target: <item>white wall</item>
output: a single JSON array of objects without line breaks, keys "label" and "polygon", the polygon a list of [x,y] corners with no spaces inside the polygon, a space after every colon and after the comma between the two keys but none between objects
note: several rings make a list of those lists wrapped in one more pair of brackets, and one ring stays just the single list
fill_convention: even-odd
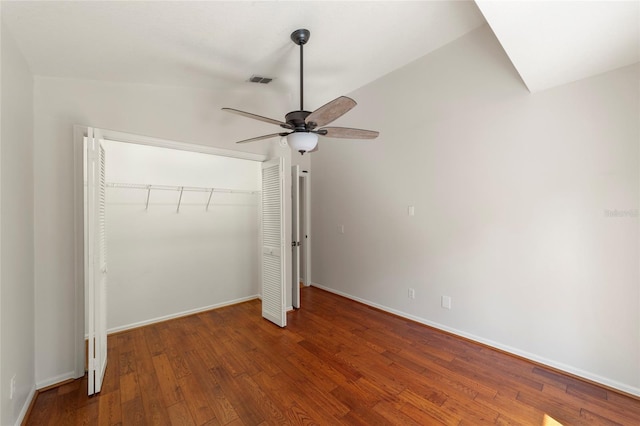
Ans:
[{"label": "white wall", "polygon": [[259,162],[127,143],[105,142],[107,182],[232,189],[256,191],[252,194],[215,192],[206,211],[210,193],[183,191],[179,212],[176,212],[179,196],[177,191],[151,191],[146,211],[147,190],[107,187],[106,224],[109,273],[107,323],[109,331],[127,328],[164,318],[256,297],[260,292],[259,207],[260,203],[261,171]]},{"label": "white wall", "polygon": [[[353,126],[381,130],[381,137],[373,142],[328,143],[313,157],[312,252],[314,283],[427,323],[512,351],[609,385],[640,395],[640,309],[638,229],[639,186],[639,66],[633,66],[532,95],[528,93],[487,25],[426,56],[350,94],[360,103],[347,117]],[[442,295],[452,296],[452,310],[440,308]],[[628,212],[626,217],[606,217],[605,210]],[[416,299],[407,298],[408,287],[415,288]],[[407,216],[407,206],[415,206],[415,217]],[[343,236],[336,231],[338,224],[346,227]]]},{"label": "white wall", "polygon": [[[75,364],[74,343],[76,332],[74,297],[74,224],[73,220],[74,186],[73,124],[79,124],[176,141],[285,157],[286,167],[291,165],[290,149],[278,147],[278,141],[241,145],[236,145],[234,141],[257,135],[272,133],[274,128],[267,124],[220,112],[220,107],[229,106],[250,111],[267,116],[277,116],[277,111],[290,111],[288,96],[280,98],[268,88],[257,88],[253,85],[243,93],[239,91],[218,93],[201,89],[111,83],[91,81],[36,77],[34,87],[34,145],[38,154],[35,158],[35,272],[36,334],[36,381],[39,387],[73,377]],[[290,209],[290,192],[284,198]]]},{"label": "white wall", "polygon": [[[24,415],[35,389],[34,360],[34,302],[33,165],[33,78],[27,64],[4,25],[1,25],[1,53],[2,73],[1,117],[0,206],[0,262],[2,266],[0,270],[1,353],[0,382],[0,425],[14,424]],[[10,401],[10,380],[15,375],[15,394]]]}]

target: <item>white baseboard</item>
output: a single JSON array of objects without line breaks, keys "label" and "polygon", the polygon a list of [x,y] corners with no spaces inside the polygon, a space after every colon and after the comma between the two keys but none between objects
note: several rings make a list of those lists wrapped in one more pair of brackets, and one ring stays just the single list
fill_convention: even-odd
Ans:
[{"label": "white baseboard", "polygon": [[32,402],[36,392],[36,386],[34,385],[30,390],[25,402],[22,408],[19,413],[15,423],[15,426],[20,426],[22,423]]},{"label": "white baseboard", "polygon": [[453,334],[530,360],[571,374],[635,396],[640,396],[640,388],[621,383],[575,367],[543,357],[469,333],[456,329],[416,316],[364,299],[351,295],[347,293],[312,282],[311,285],[321,289],[327,291],[381,310]]},{"label": "white baseboard", "polygon": [[37,382],[35,387],[39,390],[50,386],[55,385],[70,379],[76,379],[75,372],[72,371]]},{"label": "white baseboard", "polygon": [[[108,329],[106,333],[110,334],[144,326],[159,322],[182,317],[210,310],[232,305],[260,298],[258,294],[236,299],[215,304],[197,308],[154,318],[134,323]],[[86,334],[85,339],[89,337]]]}]

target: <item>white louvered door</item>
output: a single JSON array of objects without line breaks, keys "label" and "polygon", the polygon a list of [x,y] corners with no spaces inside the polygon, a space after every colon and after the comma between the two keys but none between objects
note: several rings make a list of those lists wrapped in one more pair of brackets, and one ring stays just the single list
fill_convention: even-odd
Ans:
[{"label": "white louvered door", "polygon": [[293,286],[292,291],[292,306],[297,309],[300,308],[300,248],[301,244],[300,239],[300,204],[299,165],[292,166],[292,186],[292,258],[292,282]]},{"label": "white louvered door", "polygon": [[285,285],[284,209],[283,197],[284,191],[284,165],[282,157],[262,163],[262,243],[263,247],[262,254],[262,316],[281,327],[286,326]]},{"label": "white louvered door", "polygon": [[85,288],[88,325],[88,395],[100,392],[107,362],[107,328],[106,319],[107,299],[106,229],[105,210],[106,185],[105,174],[105,152],[100,142],[101,135],[98,129],[88,128],[86,148],[86,174],[87,179],[85,212]]}]

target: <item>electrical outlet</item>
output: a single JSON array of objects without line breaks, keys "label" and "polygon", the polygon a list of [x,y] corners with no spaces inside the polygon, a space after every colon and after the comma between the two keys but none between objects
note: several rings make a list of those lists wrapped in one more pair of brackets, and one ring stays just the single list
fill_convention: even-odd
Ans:
[{"label": "electrical outlet", "polygon": [[415,214],[415,207],[413,205],[409,205],[411,206],[408,206],[407,212],[409,216],[414,216]]},{"label": "electrical outlet", "polygon": [[411,299],[415,299],[415,289],[413,288],[409,288],[408,291],[408,297]]},{"label": "electrical outlet", "polygon": [[442,296],[441,303],[442,308],[447,309],[451,309],[451,304],[452,300],[451,297],[447,296]]},{"label": "electrical outlet", "polygon": [[344,225],[338,225],[337,230],[339,234],[343,234],[345,233],[344,229]]},{"label": "electrical outlet", "polygon": [[12,400],[14,396],[15,390],[16,384],[15,386],[16,381],[16,377],[15,373],[11,379],[10,384],[10,386],[9,399]]}]

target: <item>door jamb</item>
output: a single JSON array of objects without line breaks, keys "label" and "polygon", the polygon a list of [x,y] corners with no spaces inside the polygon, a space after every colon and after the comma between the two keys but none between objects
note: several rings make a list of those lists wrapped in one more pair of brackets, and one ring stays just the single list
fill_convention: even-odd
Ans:
[{"label": "door jamb", "polygon": [[306,287],[311,285],[311,213],[310,199],[311,201],[310,192],[310,173],[301,170],[299,174],[299,179],[302,179],[302,185],[299,186],[302,190],[303,198],[299,200],[300,204],[305,206],[302,208],[304,215],[303,223],[304,227],[300,229],[301,235],[301,239],[303,242],[305,255],[303,260],[305,264],[304,268],[305,272],[303,282]]}]

